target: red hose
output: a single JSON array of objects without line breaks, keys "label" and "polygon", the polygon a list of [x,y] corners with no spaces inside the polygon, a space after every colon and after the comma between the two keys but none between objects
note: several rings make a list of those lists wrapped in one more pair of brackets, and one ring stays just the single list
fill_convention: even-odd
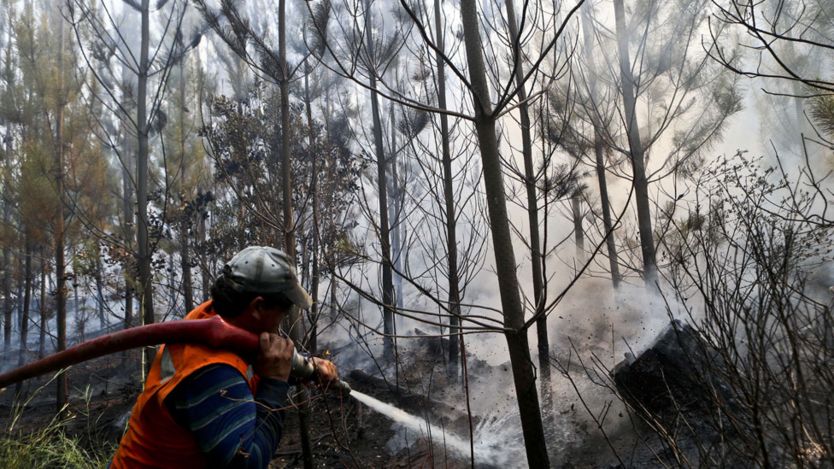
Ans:
[{"label": "red hose", "polygon": [[133,348],[163,344],[185,343],[198,344],[228,350],[247,358],[254,358],[259,349],[259,340],[257,335],[229,324],[220,318],[167,322],[135,327],[106,335],[78,344],[70,348],[0,375],[0,388],[40,375],[65,368],[84,361]]}]

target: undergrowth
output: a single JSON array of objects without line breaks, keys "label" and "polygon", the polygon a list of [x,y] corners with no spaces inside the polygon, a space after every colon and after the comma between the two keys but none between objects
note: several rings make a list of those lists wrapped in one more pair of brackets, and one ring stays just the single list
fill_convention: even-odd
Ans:
[{"label": "undergrowth", "polygon": [[[112,443],[97,440],[89,418],[89,412],[73,413],[67,408],[53,416],[48,423],[34,430],[25,431],[16,428],[25,412],[26,407],[37,393],[42,390],[43,386],[24,401],[14,404],[9,423],[0,436],[0,465],[4,469],[75,469],[106,468],[114,449]],[[72,425],[77,419],[85,423],[81,432],[73,431],[79,425]],[[85,409],[89,410],[89,392],[85,392]]]},{"label": "undergrowth", "polygon": [[8,434],[0,438],[0,459],[4,468],[8,469],[73,468],[105,468],[109,458],[103,454],[96,454],[83,448],[78,438],[66,433],[62,425],[52,425],[33,433]]}]

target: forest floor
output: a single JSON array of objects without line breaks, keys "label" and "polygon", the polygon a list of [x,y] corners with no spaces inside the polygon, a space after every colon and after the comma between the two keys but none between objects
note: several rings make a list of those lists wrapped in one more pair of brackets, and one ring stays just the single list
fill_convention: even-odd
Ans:
[{"label": "forest floor", "polygon": [[[333,351],[333,358],[341,367],[344,378],[357,390],[398,407],[443,431],[432,440],[420,431],[405,427],[349,398],[309,390],[310,433],[315,455],[315,467],[407,468],[434,467],[454,468],[470,467],[468,454],[444,444],[445,434],[455,434],[468,443],[470,427],[462,379],[447,376],[444,360],[437,358],[445,352],[446,343],[438,338],[426,338],[400,342],[399,371],[385,370],[386,377],[396,376],[400,384],[379,378],[379,364],[363,357],[362,347],[352,346]],[[68,444],[63,434],[88,458],[89,466],[104,467],[112,455],[124,429],[128,415],[140,388],[138,377],[138,350],[125,355],[114,355],[79,364],[68,371],[72,390],[69,408],[62,421],[56,421],[55,383],[43,377],[24,383],[22,396],[31,396],[24,408],[15,405],[13,387],[0,393],[0,441],[24,441],[39,445]],[[507,364],[493,366],[470,357],[469,364],[470,405],[473,415],[471,427],[475,432],[477,467],[523,467],[525,460],[520,428],[505,416],[513,412],[516,403],[510,398],[495,399],[496,390],[512,389],[512,378]],[[587,423],[576,406],[559,401],[559,410],[545,420],[553,467],[610,467],[618,462],[610,456],[607,445]],[[284,468],[303,467],[298,411],[291,409],[286,413],[284,435],[271,467]],[[611,435],[622,449],[634,441],[634,433],[625,429],[621,435]],[[350,363],[365,365],[350,371]],[[45,428],[55,429],[56,433],[43,434]],[[30,461],[20,467],[33,467]],[[56,447],[54,452],[66,451]]]},{"label": "forest floor", "polygon": [[[48,453],[67,451],[59,446],[67,444],[65,436],[89,457],[89,466],[105,466],[115,450],[139,390],[138,370],[132,371],[138,361],[138,353],[133,352],[126,357],[115,355],[85,362],[70,369],[68,375],[72,392],[67,412],[59,420],[55,405],[55,382],[46,377],[30,380],[22,386],[23,406],[14,397],[15,391],[13,386],[0,393],[0,438],[21,445],[20,450],[26,450],[26,445],[57,445],[51,449],[40,448]],[[366,468],[399,467],[469,467],[464,459],[428,445],[424,439],[416,438],[410,444],[393,447],[389,444],[399,432],[390,419],[363,407],[352,399],[310,389],[310,434],[314,447],[315,467],[361,467]],[[290,468],[302,466],[298,411],[291,409],[286,412],[284,435],[271,467]],[[359,387],[387,403],[396,400],[397,392],[387,389],[372,389],[373,385]],[[42,461],[44,467],[50,467],[50,462]],[[25,468],[34,461],[27,460]]]}]

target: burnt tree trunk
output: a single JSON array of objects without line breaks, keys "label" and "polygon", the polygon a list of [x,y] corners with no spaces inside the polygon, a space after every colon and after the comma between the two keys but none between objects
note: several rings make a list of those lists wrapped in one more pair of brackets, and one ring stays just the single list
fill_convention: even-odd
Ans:
[{"label": "burnt tree trunk", "polygon": [[[450,132],[447,114],[440,113],[441,148],[443,172],[443,188],[445,211],[447,262],[449,289],[449,308],[450,316],[449,347],[449,357],[448,373],[452,376],[457,376],[460,369],[461,359],[460,353],[463,337],[460,333],[461,318],[460,291],[456,227],[456,212],[451,151],[450,146]],[[438,49],[435,54],[435,59],[437,70],[437,80],[438,108],[445,110],[447,106],[446,93],[445,63],[442,56],[445,38],[443,31],[441,17],[441,0],[434,0],[434,17]]]},{"label": "burnt tree trunk", "polygon": [[[4,354],[6,357],[11,350],[12,316],[11,291],[11,248],[10,243],[4,243],[2,253],[2,265],[3,277],[2,281]],[[11,181],[11,163],[12,142],[13,140],[10,128],[5,138],[5,151],[6,153],[4,178],[2,194],[3,212],[3,228],[8,229],[11,225],[12,206],[11,195],[12,186]]]},{"label": "burnt tree trunk", "polygon": [[107,323],[105,313],[105,306],[104,308],[105,299],[103,291],[103,269],[101,259],[101,253],[97,249],[96,258],[95,277],[97,301],[97,314],[99,321],[99,325],[100,329],[105,328]]},{"label": "burnt tree trunk", "polygon": [[631,68],[628,43],[628,34],[626,30],[623,0],[614,0],[614,4],[617,42],[624,108],[625,112],[625,121],[633,173],[633,180],[635,200],[637,207],[638,224],[644,268],[644,280],[647,285],[653,285],[657,279],[656,254],[653,236],[647,178],[646,174],[644,149],[640,137],[636,113],[636,101],[634,77]]},{"label": "burnt tree trunk", "polygon": [[[191,232],[190,227],[193,221],[193,212],[186,208],[180,234],[180,244],[182,279],[182,284],[185,314],[194,309],[191,263],[190,242]],[[185,61],[184,59],[179,62],[179,107],[178,111],[179,119],[179,141],[180,161],[183,162],[183,168],[187,167],[185,163],[186,153],[185,114],[186,102]],[[185,168],[183,170],[181,178],[185,183],[186,175]]]},{"label": "burnt tree trunk", "polygon": [[[595,161],[595,170],[597,177],[604,231],[607,235],[606,240],[606,246],[613,287],[618,289],[621,279],[619,268],[618,257],[613,228],[606,176],[605,151],[602,134],[602,128],[597,115],[597,103],[596,82],[592,76],[589,84],[591,96],[591,121],[593,129],[593,138]],[[591,4],[587,3],[583,5],[581,18],[582,22],[584,48],[583,53],[586,59],[586,63],[590,63],[592,57],[593,35],[593,29],[591,15]]]},{"label": "burnt tree trunk", "polygon": [[[24,291],[22,308],[22,312],[20,320],[20,340],[19,347],[18,368],[25,363],[27,348],[30,308],[32,284],[32,247],[27,235],[27,239],[25,243],[25,256],[23,276],[24,276]],[[15,388],[15,394],[19,395],[22,383],[18,382]]]},{"label": "burnt tree trunk", "polygon": [[[11,349],[12,320],[11,285],[11,254],[10,243],[4,243],[2,254],[2,263],[3,276],[2,283],[3,305],[3,318],[4,356],[7,356]],[[4,181],[3,198],[3,228],[5,229],[11,226],[11,197],[9,193],[11,190],[11,185],[8,180]],[[8,149],[10,145],[10,137],[7,141],[7,155],[9,155]]]},{"label": "burnt tree trunk", "polygon": [[581,203],[581,195],[575,194],[571,199],[572,216],[574,227],[574,232],[575,248],[576,252],[575,256],[578,264],[583,264],[585,259],[584,242],[584,230],[582,222]]},{"label": "burnt tree trunk", "polygon": [[394,305],[395,297],[393,279],[388,210],[386,164],[378,99],[375,63],[374,44],[371,32],[372,21],[370,0],[364,0],[365,12],[365,35],[367,55],[367,62],[372,113],[373,134],[377,163],[377,180],[379,208],[379,230],[381,247],[382,263],[381,268],[382,274],[383,327],[384,337],[383,348],[384,358],[389,362],[394,359],[394,347],[393,343],[394,327]]},{"label": "burnt tree trunk", "polygon": [[[535,172],[533,160],[533,150],[527,93],[524,83],[524,72],[518,40],[519,36],[517,21],[512,0],[506,0],[505,5],[510,36],[513,41],[513,51],[516,85],[518,89],[517,95],[520,118],[520,127],[522,138],[522,153],[524,165],[524,178],[527,203],[527,210],[529,229],[529,239],[532,273],[532,282],[535,308],[534,312],[538,317],[536,322],[538,349],[538,358],[542,379],[542,389],[549,394],[550,387],[549,340],[547,329],[547,316],[542,312],[545,306],[546,296],[544,273],[539,227],[538,193],[536,185],[538,178]],[[545,396],[545,400],[549,400],[549,396]]]},{"label": "burnt tree trunk", "polygon": [[[149,145],[149,133],[150,129],[147,112],[147,89],[150,71],[149,52],[150,33],[149,28],[149,0],[141,0],[141,32],[139,66],[139,71],[137,83],[137,116],[136,120],[138,139],[137,164],[137,196],[138,228],[137,232],[138,250],[137,257],[140,283],[139,302],[143,324],[151,324],[155,322],[155,315],[154,311],[148,212]],[[154,348],[148,346],[144,351],[144,373],[146,374],[152,363],[156,352]]]},{"label": "burnt tree trunk", "polygon": [[[313,220],[312,233],[312,260],[310,285],[313,302],[309,315],[311,328],[308,337],[308,350],[315,354],[317,350],[317,328],[320,311],[318,295],[319,295],[320,272],[319,259],[319,194],[318,185],[319,159],[315,150],[314,126],[309,85],[309,77],[312,72],[310,65],[305,63],[304,90],[304,97],[305,111],[308,128],[308,144],[313,155],[311,170],[312,174],[310,188]],[[306,43],[306,29],[303,33]]]},{"label": "burnt tree trunk", "polygon": [[[284,246],[287,255],[295,262],[296,254],[295,225],[293,212],[292,195],[291,153],[290,148],[292,136],[290,118],[289,95],[289,68],[287,63],[286,40],[286,0],[279,0],[279,58],[281,73],[279,83],[281,102],[281,157],[282,193],[284,236]],[[312,469],[314,461],[309,430],[309,409],[307,405],[299,404],[298,413],[303,461],[305,469]],[[298,308],[292,308],[289,318],[290,324],[290,336],[295,343],[301,345],[305,334],[303,322]],[[300,403],[306,402],[307,396],[305,389],[301,389],[299,393]]]},{"label": "burnt tree trunk", "polygon": [[[133,153],[132,145],[128,139],[123,140],[123,157],[124,159],[122,167],[122,204],[123,220],[122,233],[124,245],[127,251],[131,251],[133,247],[134,235],[133,231],[134,219],[134,209],[132,193],[130,167],[133,163],[131,156]],[[123,262],[124,298],[124,328],[130,328],[133,324],[133,302],[134,292],[133,287],[134,283],[133,278],[133,265],[128,256],[125,256]]]},{"label": "burnt tree trunk", "polygon": [[182,230],[180,245],[181,258],[182,281],[184,300],[184,308],[186,313],[194,309],[194,304],[192,282],[190,246],[190,232],[185,225]]},{"label": "burnt tree trunk", "polygon": [[39,335],[38,358],[43,358],[45,354],[45,340],[47,325],[47,320],[46,291],[47,271],[46,256],[41,252],[41,267],[40,290],[39,313],[39,318],[40,322],[39,329]]},{"label": "burnt tree trunk", "polygon": [[[56,190],[58,197],[57,209],[54,232],[56,287],[56,309],[58,334],[57,341],[57,351],[66,350],[66,300],[64,242],[64,145],[64,114],[65,99],[63,78],[64,54],[64,20],[59,17],[59,45],[57,53],[59,82],[58,89],[59,102],[56,113],[55,158],[55,172]],[[61,412],[68,400],[68,381],[66,373],[62,373],[57,378],[56,408]]]},{"label": "burnt tree trunk", "polygon": [[532,364],[524,322],[524,312],[520,297],[515,258],[507,212],[501,161],[496,134],[496,118],[493,112],[485,69],[476,0],[461,0],[461,19],[475,115],[475,124],[483,165],[484,180],[496,268],[505,326],[512,331],[505,334],[509,350],[518,405],[529,466],[536,468],[550,467],[536,386],[536,374]]}]

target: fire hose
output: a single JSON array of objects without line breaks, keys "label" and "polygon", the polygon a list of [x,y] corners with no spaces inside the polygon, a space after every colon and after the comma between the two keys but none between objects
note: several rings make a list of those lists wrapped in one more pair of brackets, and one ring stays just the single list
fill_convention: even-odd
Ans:
[{"label": "fire hose", "polygon": [[[256,334],[231,325],[220,318],[174,321],[134,327],[95,338],[10,371],[0,374],[0,389],[36,376],[66,368],[84,361],[135,348],[165,344],[196,344],[230,351],[251,362],[256,358],[260,350],[259,339]],[[314,361],[294,350],[290,375],[298,381],[308,381],[316,379],[317,371]],[[327,385],[329,389],[335,389],[344,393],[350,393],[351,389],[347,383],[338,380]]]}]

